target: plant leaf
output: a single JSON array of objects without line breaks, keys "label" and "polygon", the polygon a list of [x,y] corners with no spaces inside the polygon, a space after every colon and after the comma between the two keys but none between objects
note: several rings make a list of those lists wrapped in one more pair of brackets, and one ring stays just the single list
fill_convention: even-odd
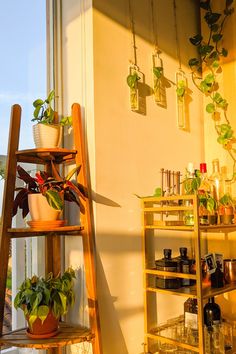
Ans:
[{"label": "plant leaf", "polygon": [[198,34],[193,37],[189,38],[190,42],[194,45],[196,46],[200,45],[203,38],[200,34]]},{"label": "plant leaf", "polygon": [[208,105],[207,103],[206,109],[207,113],[211,113],[210,114],[214,112],[215,112],[215,105],[213,103],[209,103]]},{"label": "plant leaf", "polygon": [[60,196],[59,192],[51,189],[50,189],[46,191],[45,196],[47,199],[49,205],[53,208],[57,210],[63,210],[64,203],[61,197]]},{"label": "plant leaf", "polygon": [[188,63],[190,67],[194,66],[198,66],[200,64],[199,59],[195,58],[191,58]]},{"label": "plant leaf", "polygon": [[48,306],[42,305],[43,306],[39,306],[38,309],[37,314],[39,319],[40,318],[43,324],[43,322],[44,322],[49,312],[49,310]]},{"label": "plant leaf", "polygon": [[222,34],[218,33],[217,34],[213,34],[212,37],[213,42],[217,42],[221,40],[223,36]]},{"label": "plant leaf", "polygon": [[37,99],[33,102],[33,106],[36,107],[40,106],[41,107],[44,103],[45,102],[41,99]]}]

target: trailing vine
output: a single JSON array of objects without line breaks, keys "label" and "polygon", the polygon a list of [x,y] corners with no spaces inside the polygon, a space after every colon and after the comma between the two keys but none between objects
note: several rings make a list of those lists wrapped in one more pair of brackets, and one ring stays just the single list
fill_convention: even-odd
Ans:
[{"label": "trailing vine", "polygon": [[[191,58],[189,61],[189,65],[191,70],[192,80],[194,84],[209,100],[206,106],[206,110],[211,116],[214,122],[215,129],[218,136],[217,141],[230,155],[233,161],[233,178],[236,173],[236,149],[234,145],[236,142],[236,138],[229,119],[227,115],[228,103],[226,99],[220,94],[219,89],[218,76],[222,70],[221,65],[221,57],[228,57],[228,51],[222,45],[224,28],[228,18],[235,11],[233,6],[234,0],[225,0],[224,10],[220,13],[212,11],[212,0],[206,0],[204,1],[200,1],[200,7],[204,12],[204,20],[206,23],[209,30],[207,38],[203,38],[202,34],[197,34],[189,39],[190,41],[197,49],[199,56],[198,58]],[[206,73],[204,77],[202,73]]]}]

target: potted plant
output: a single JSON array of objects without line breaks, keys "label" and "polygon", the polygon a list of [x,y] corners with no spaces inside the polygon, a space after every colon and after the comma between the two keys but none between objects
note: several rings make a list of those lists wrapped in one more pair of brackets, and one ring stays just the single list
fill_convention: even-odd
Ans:
[{"label": "potted plant", "polygon": [[73,305],[75,297],[73,289],[73,280],[75,277],[75,273],[72,268],[68,268],[63,275],[58,274],[55,278],[52,273],[47,274],[45,278],[34,275],[32,278],[28,278],[21,284],[18,292],[14,300],[14,307],[22,309],[28,323],[27,336],[34,338],[47,338],[57,334],[60,317],[66,314],[68,310],[68,307]]},{"label": "potted plant", "polygon": [[[53,177],[48,176],[47,172],[40,171],[36,173],[35,177],[33,177],[20,166],[17,167],[18,178],[24,181],[25,185],[22,187],[16,188],[17,194],[14,200],[12,213],[14,217],[20,208],[24,219],[29,212],[33,221],[44,220],[48,220],[50,211],[54,211],[54,217],[50,220],[56,220],[59,216],[64,207],[64,201],[75,202],[80,208],[80,210],[83,214],[84,209],[80,199],[81,198],[85,200],[86,194],[82,185],[70,181],[74,174],[80,170],[81,166],[75,168],[62,180],[52,161]],[[41,217],[46,214],[46,219]],[[43,204],[41,205],[40,200]]]},{"label": "potted plant", "polygon": [[53,89],[45,100],[41,99],[37,99],[33,102],[34,110],[34,117],[31,121],[38,123],[33,126],[33,135],[36,148],[55,148],[59,146],[61,141],[62,133],[62,126],[70,126],[72,123],[72,117],[65,117],[61,118],[60,122],[56,122],[55,119],[56,117],[55,112],[52,106],[52,102],[54,101],[55,96],[55,92]]},{"label": "potted plant", "polygon": [[226,194],[222,197],[220,198],[219,203],[219,209],[220,221],[221,223],[226,225],[231,224],[233,223],[234,215],[234,205],[232,197],[231,198],[230,194]]}]

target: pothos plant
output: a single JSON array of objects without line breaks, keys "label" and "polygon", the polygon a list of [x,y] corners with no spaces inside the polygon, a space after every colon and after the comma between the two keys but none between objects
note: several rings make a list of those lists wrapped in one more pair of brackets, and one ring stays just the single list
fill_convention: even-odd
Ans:
[{"label": "pothos plant", "polygon": [[233,171],[235,175],[236,159],[236,149],[234,145],[236,142],[236,138],[229,119],[227,115],[228,103],[227,101],[220,92],[220,87],[218,79],[219,75],[222,70],[221,65],[221,59],[228,56],[228,50],[222,46],[223,37],[224,35],[223,31],[229,17],[233,14],[234,10],[233,6],[234,0],[225,0],[223,12],[214,12],[212,8],[212,0],[206,0],[204,1],[200,1],[200,7],[204,13],[204,20],[208,29],[208,33],[205,39],[200,33],[190,38],[190,41],[197,49],[199,57],[192,58],[189,60],[189,64],[194,85],[208,98],[208,102],[205,108],[206,112],[210,114],[214,122],[215,129],[217,134],[217,142],[226,150],[227,150],[233,161]]},{"label": "pothos plant", "polygon": [[130,73],[127,77],[127,83],[130,89],[130,100],[131,110],[135,111],[138,110],[139,106],[138,105],[138,87],[137,85],[139,80],[141,79],[139,75],[138,74],[136,67],[134,66],[135,67],[130,67]]},{"label": "pothos plant", "polygon": [[[51,125],[49,124],[54,124],[55,114],[55,112],[53,108],[53,102],[55,98],[55,91],[51,90],[46,99],[42,99],[40,98],[36,99],[33,103],[34,111],[33,113],[34,117],[32,120],[34,122]],[[72,124],[72,118],[71,116],[61,117],[59,124],[62,126],[71,126]]]},{"label": "pothos plant", "polygon": [[55,278],[52,273],[47,274],[45,278],[34,275],[32,278],[28,278],[21,284],[18,292],[14,300],[14,307],[22,309],[31,327],[38,317],[43,322],[44,322],[51,309],[53,315],[57,318],[67,313],[68,307],[74,305],[75,296],[73,288],[73,279],[75,279],[75,272],[72,268],[68,268],[63,275],[58,274]]}]

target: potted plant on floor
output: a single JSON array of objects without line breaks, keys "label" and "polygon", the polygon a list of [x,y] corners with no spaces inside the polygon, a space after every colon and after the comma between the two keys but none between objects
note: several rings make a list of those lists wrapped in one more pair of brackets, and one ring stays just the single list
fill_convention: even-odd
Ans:
[{"label": "potted plant on floor", "polygon": [[32,278],[28,278],[22,283],[14,300],[14,307],[22,309],[28,323],[27,335],[32,338],[47,338],[57,334],[60,317],[66,314],[68,310],[68,307],[73,305],[75,297],[73,289],[73,279],[75,279],[75,274],[74,269],[70,268],[65,271],[63,275],[58,274],[55,278],[51,272],[45,278],[34,275]]},{"label": "potted plant on floor", "polygon": [[21,209],[23,218],[25,218],[29,211],[33,222],[44,220],[49,221],[49,215],[53,213],[51,220],[56,220],[59,218],[60,214],[64,207],[64,201],[75,202],[80,207],[80,211],[84,214],[84,208],[80,199],[81,197],[84,201],[87,196],[83,187],[79,184],[71,181],[71,179],[76,172],[79,173],[81,166],[74,168],[63,180],[59,174],[52,161],[52,165],[53,177],[48,176],[46,172],[40,171],[36,173],[35,177],[33,177],[20,166],[17,166],[18,179],[19,178],[26,184],[22,187],[16,188],[17,194],[14,200],[12,213],[14,217],[19,209]]},{"label": "potted plant on floor", "polygon": [[62,133],[62,126],[71,126],[72,122],[72,117],[65,117],[61,118],[59,122],[56,121],[57,116],[52,106],[52,104],[55,98],[55,92],[53,89],[45,100],[41,99],[37,99],[33,102],[34,110],[34,117],[32,121],[37,123],[33,127],[33,135],[36,148],[54,148],[59,147],[61,141]]}]

